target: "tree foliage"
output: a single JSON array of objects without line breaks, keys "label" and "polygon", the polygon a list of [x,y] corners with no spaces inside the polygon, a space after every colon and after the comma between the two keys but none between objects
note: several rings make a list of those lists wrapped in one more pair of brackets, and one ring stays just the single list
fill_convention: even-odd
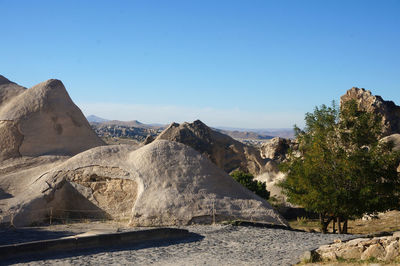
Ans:
[{"label": "tree foliage", "polygon": [[247,173],[240,171],[234,171],[231,175],[236,181],[242,185],[262,198],[266,200],[268,200],[268,199],[270,195],[269,191],[266,190],[266,183],[255,180],[253,175],[249,173]]},{"label": "tree foliage", "polygon": [[[399,207],[400,193],[400,179],[396,169],[399,164],[399,152],[392,152],[393,144],[379,141],[382,128],[381,117],[375,114],[359,110],[357,103],[350,100],[340,107],[340,111],[334,102],[331,107],[326,106],[316,107],[313,113],[307,113],[305,117],[306,127],[302,130],[295,126],[296,137],[299,143],[299,150],[297,154],[292,151],[287,162],[281,165],[281,169],[287,173],[287,178],[280,184],[288,198],[289,202],[305,207],[307,211],[319,212],[322,230],[326,232],[329,221],[338,221],[339,232],[347,232],[347,220],[361,216],[365,213],[371,213]],[[339,226],[343,221],[343,228]]]}]

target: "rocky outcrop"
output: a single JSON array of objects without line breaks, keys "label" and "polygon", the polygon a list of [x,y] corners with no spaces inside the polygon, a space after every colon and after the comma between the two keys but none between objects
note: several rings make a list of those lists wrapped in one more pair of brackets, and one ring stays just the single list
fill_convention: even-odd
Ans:
[{"label": "rocky outcrop", "polygon": [[396,232],[391,236],[368,238],[361,238],[355,239],[345,242],[337,241],[336,243],[319,247],[316,252],[323,261],[337,261],[339,258],[347,260],[367,260],[372,258],[387,262],[391,262],[400,256],[400,247],[399,242],[400,236],[400,232]]},{"label": "rocky outcrop", "polygon": [[268,171],[277,172],[277,164],[273,161],[269,159],[265,159],[261,158],[259,151],[255,148],[244,144],[226,135],[211,129],[199,120],[197,120],[192,123],[183,123],[181,124],[173,123],[158,136],[157,139],[163,139],[182,143],[193,148],[210,159],[215,164],[226,172],[229,173],[235,170],[240,170],[251,173],[255,175]]},{"label": "rocky outcrop", "polygon": [[278,162],[283,162],[286,158],[288,151],[293,145],[292,140],[278,137],[274,137],[276,138],[273,138],[269,141],[265,143],[260,147],[260,151],[262,158],[266,158],[274,160]]},{"label": "rocky outcrop", "polygon": [[129,221],[133,226],[183,225],[197,223],[208,223],[239,219],[282,225],[286,225],[286,221],[265,201],[242,186],[200,154],[191,148],[180,143],[161,140],[157,140],[138,149],[134,146],[128,145],[100,146],[81,153],[71,158],[48,156],[28,159],[20,158],[15,161],[9,160],[0,169],[0,187],[9,198],[1,200],[0,223],[13,222],[16,226],[26,225],[49,218],[50,213],[53,217],[86,218],[109,218]]},{"label": "rocky outcrop", "polygon": [[382,138],[381,141],[387,142],[391,142],[393,145],[393,150],[396,151],[400,151],[400,134],[392,134],[392,135]]},{"label": "rocky outcrop", "polygon": [[152,135],[148,135],[144,141],[143,144],[146,145],[154,141],[155,140],[153,136]]},{"label": "rocky outcrop", "polygon": [[61,81],[57,80],[49,80],[27,89],[9,81],[0,75],[0,160],[22,156],[36,156],[48,154],[59,155],[74,155],[78,153],[97,146],[104,145],[100,138],[94,133],[86,119],[78,107],[73,103]]},{"label": "rocky outcrop", "polygon": [[[391,142],[393,145],[393,150],[396,151],[400,151],[400,134],[392,134],[392,135],[382,138],[381,141],[387,142]],[[400,174],[400,163],[397,169],[397,170]]]},{"label": "rocky outcrop", "polygon": [[372,95],[371,91],[354,87],[349,90],[341,98],[340,102],[342,104],[347,101],[352,100],[356,100],[362,110],[379,114],[382,116],[383,130],[383,136],[387,136],[396,133],[400,133],[400,107],[391,101],[387,101],[383,100],[381,96],[376,96]]}]

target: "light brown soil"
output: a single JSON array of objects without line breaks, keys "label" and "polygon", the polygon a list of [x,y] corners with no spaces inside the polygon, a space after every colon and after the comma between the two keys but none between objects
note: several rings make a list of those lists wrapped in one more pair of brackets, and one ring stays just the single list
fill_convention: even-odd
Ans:
[{"label": "light brown soil", "polygon": [[[357,219],[353,221],[349,221],[348,226],[348,232],[351,234],[362,234],[366,235],[371,234],[377,234],[385,232],[392,232],[400,230],[400,211],[390,211],[388,212],[379,214],[377,218],[375,218],[368,220]],[[318,220],[297,219],[297,220],[288,222],[293,229],[298,229],[308,231],[313,230],[320,231],[319,224]],[[328,228],[331,233],[332,230],[332,222]]]}]

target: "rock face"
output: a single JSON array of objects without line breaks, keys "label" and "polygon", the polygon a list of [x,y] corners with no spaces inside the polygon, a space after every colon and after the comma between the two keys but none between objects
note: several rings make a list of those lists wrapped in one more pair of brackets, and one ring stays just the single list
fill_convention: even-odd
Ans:
[{"label": "rock face", "polygon": [[[91,219],[115,219],[129,222],[135,226],[151,226],[217,222],[236,219],[249,220],[286,226],[286,221],[265,201],[235,181],[207,158],[188,146],[175,142],[164,140],[156,140],[139,148],[139,145],[124,145],[102,146],[103,142],[95,135],[80,110],[73,103],[61,82],[57,80],[50,80],[26,89],[0,76],[0,224],[23,226],[49,219],[62,221],[86,218]],[[222,153],[220,157],[216,156],[218,162],[233,169],[240,166],[241,156],[236,152],[250,156],[256,156],[251,149],[222,135],[215,134],[201,122],[195,125],[198,130],[181,136],[183,140],[193,140],[196,148],[204,148],[204,154],[209,151]],[[245,166],[257,171],[264,166],[260,157],[252,160],[248,159]],[[222,147],[209,149],[210,143],[216,143]],[[224,153],[224,149],[228,149],[231,153]]]},{"label": "rock face", "polygon": [[56,155],[74,155],[78,153],[97,146],[104,145],[100,138],[94,133],[86,119],[78,107],[73,103],[61,81],[57,80],[48,80],[28,89],[11,82],[2,76],[0,78],[0,160],[22,156],[36,156],[49,154]]},{"label": "rock face", "polygon": [[391,236],[378,237],[370,238],[360,238],[351,240],[347,242],[340,242],[329,245],[319,247],[316,251],[321,259],[325,261],[336,261],[339,257],[343,259],[347,259],[366,260],[373,258],[380,260],[380,261],[391,262],[400,256],[399,246],[399,242],[400,232],[396,232]]},{"label": "rock face", "polygon": [[[393,145],[393,150],[396,151],[400,151],[400,134],[392,134],[392,135],[382,138],[381,141],[390,142],[392,142],[394,146]],[[400,163],[397,169],[397,170],[400,174]]]},{"label": "rock face", "polygon": [[235,170],[240,170],[257,175],[266,171],[277,171],[277,166],[275,162],[269,159],[265,159],[261,158],[260,153],[253,147],[244,144],[228,136],[213,130],[199,120],[197,120],[192,123],[183,123],[181,124],[173,123],[158,136],[157,139],[163,139],[182,143],[191,147],[209,158],[215,164],[226,172],[229,173]]},{"label": "rock face", "polygon": [[276,137],[265,143],[260,147],[260,151],[262,158],[266,158],[274,160],[278,162],[283,162],[286,158],[289,149],[292,145],[292,141],[290,139],[286,139],[278,137]]},{"label": "rock face", "polygon": [[393,150],[395,151],[399,151],[400,149],[400,134],[392,134],[392,135],[382,138],[381,141],[390,142],[392,142],[394,146],[393,145]]},{"label": "rock face", "polygon": [[383,97],[372,95],[370,91],[365,91],[367,90],[354,87],[349,90],[341,98],[341,105],[345,102],[353,99],[357,101],[362,110],[379,114],[382,116],[383,130],[383,135],[386,136],[396,133],[400,133],[400,107],[391,101],[386,101],[381,98]]},{"label": "rock face", "polygon": [[0,217],[0,223],[13,222],[16,226],[25,225],[48,218],[51,209],[52,217],[109,218],[129,221],[133,226],[179,225],[238,219],[282,225],[286,225],[286,221],[265,201],[242,186],[203,156],[188,146],[175,142],[157,140],[140,148],[128,145],[101,146],[83,152],[71,158],[51,156],[42,156],[34,158],[20,158],[6,161],[0,168],[0,186],[2,194]]}]

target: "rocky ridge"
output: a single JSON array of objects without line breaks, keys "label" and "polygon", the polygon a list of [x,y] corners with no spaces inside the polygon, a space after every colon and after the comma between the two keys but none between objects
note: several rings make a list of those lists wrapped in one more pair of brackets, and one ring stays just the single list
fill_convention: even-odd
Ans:
[{"label": "rocky ridge", "polygon": [[277,172],[277,165],[273,160],[261,158],[260,153],[256,148],[244,144],[226,135],[212,129],[199,120],[197,120],[192,123],[188,123],[186,122],[181,124],[173,123],[160,134],[157,138],[172,141],[179,142],[189,146],[206,156],[215,164],[226,172],[229,173],[235,170],[239,170],[257,175],[264,172]]},{"label": "rocky ridge", "polygon": [[345,95],[341,96],[340,104],[350,100],[356,100],[356,101],[361,109],[362,110],[379,114],[382,116],[383,132],[383,136],[387,136],[396,133],[400,133],[400,106],[398,106],[392,101],[385,101],[381,96],[375,95],[377,96],[372,95],[371,91],[360,88],[354,87],[347,91]]}]

